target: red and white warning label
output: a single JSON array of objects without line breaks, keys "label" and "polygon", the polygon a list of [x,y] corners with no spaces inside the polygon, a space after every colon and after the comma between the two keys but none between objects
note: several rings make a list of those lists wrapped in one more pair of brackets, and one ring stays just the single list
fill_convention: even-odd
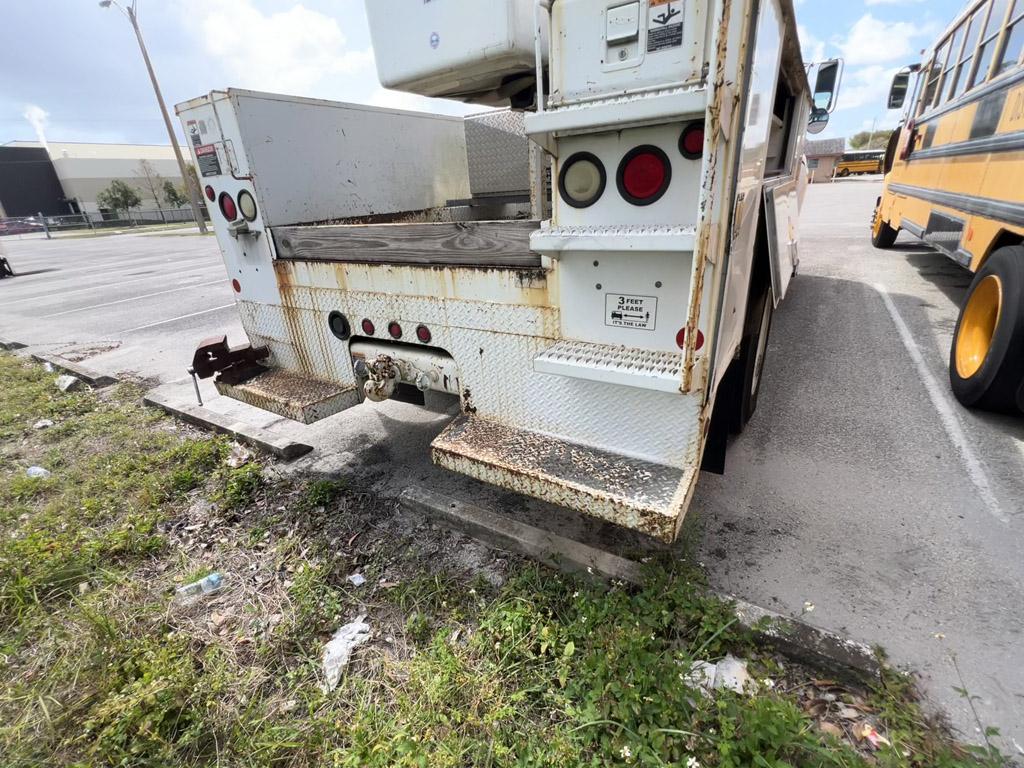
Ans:
[{"label": "red and white warning label", "polygon": [[221,167],[216,148],[214,144],[195,146],[195,151],[200,173],[203,177],[221,175]]}]

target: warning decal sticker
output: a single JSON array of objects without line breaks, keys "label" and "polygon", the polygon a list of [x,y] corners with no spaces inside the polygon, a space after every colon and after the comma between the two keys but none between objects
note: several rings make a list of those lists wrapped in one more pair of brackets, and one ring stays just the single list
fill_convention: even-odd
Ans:
[{"label": "warning decal sticker", "polygon": [[193,145],[193,146],[197,147],[201,145],[200,127],[196,120],[189,120],[187,123],[188,132]]},{"label": "warning decal sticker", "polygon": [[683,32],[684,2],[680,0],[650,0],[648,11],[647,53],[651,53],[682,46],[683,41]]},{"label": "warning decal sticker", "polygon": [[203,177],[221,175],[221,168],[215,145],[209,144],[195,147],[195,152],[197,159],[200,173]]},{"label": "warning decal sticker", "polygon": [[606,309],[605,326],[654,331],[656,327],[657,297],[617,294],[608,293],[606,297]]}]

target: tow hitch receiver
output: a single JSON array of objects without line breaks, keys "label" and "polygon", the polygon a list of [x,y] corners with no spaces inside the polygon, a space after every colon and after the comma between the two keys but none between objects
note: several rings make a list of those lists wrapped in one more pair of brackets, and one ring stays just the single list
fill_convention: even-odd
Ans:
[{"label": "tow hitch receiver", "polygon": [[265,347],[253,347],[249,344],[233,347],[228,346],[226,334],[203,340],[197,347],[189,373],[195,377],[206,379],[218,374],[218,381],[232,385],[237,385],[249,380],[267,369],[258,362],[269,357],[269,350]]}]

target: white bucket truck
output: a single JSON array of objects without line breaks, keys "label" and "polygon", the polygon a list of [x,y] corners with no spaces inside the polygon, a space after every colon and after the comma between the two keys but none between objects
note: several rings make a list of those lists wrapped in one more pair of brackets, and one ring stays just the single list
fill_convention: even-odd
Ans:
[{"label": "white bucket truck", "polygon": [[437,465],[671,541],[677,534],[701,468],[722,469],[727,433],[741,430],[756,407],[772,314],[797,267],[797,219],[805,178],[801,148],[808,125],[823,126],[834,103],[840,63],[813,66],[814,94],[801,58],[791,0],[367,0],[379,77],[386,87],[507,109],[464,119],[233,90],[212,93],[179,106],[250,345],[231,349],[222,337],[202,343],[193,363],[198,376],[215,376],[219,392],[306,423],[369,401],[441,392],[461,398],[461,413],[432,443]]}]

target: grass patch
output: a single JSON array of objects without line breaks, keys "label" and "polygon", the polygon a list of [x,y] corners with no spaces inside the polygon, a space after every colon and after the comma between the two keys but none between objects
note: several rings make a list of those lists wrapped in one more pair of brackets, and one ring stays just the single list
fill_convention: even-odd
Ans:
[{"label": "grass patch", "polygon": [[[839,692],[892,742],[873,753],[866,745],[824,734],[798,693],[811,683],[806,675],[757,654],[725,605],[707,596],[699,573],[680,563],[660,564],[643,589],[574,580],[530,563],[512,562],[497,585],[446,557],[459,541],[418,521],[401,518],[389,505],[333,482],[268,482],[258,462],[230,468],[225,440],[196,435],[139,406],[138,392],[126,386],[98,393],[59,394],[49,376],[11,356],[0,355],[0,594],[0,652],[5,660],[0,697],[0,763],[7,766],[388,766],[719,766],[723,768],[995,766],[1005,762],[997,752],[960,746],[924,717],[906,679],[891,675],[874,692]],[[686,673],[695,659],[717,659],[730,651],[750,658],[759,693],[702,695]],[[338,626],[363,615],[374,631],[333,693],[321,689],[320,658],[323,643]],[[187,603],[173,600],[173,587],[216,570],[225,575],[222,591]],[[53,471],[48,480],[27,480],[23,469],[35,463]],[[32,429],[40,417],[57,422],[50,430]],[[359,571],[369,580],[360,588],[346,576]]]}]

